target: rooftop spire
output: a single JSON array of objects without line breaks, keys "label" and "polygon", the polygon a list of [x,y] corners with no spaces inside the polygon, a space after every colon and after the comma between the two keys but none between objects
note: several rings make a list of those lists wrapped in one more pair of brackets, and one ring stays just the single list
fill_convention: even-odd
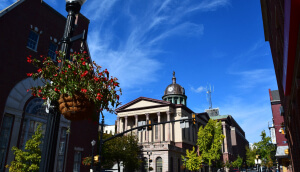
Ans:
[{"label": "rooftop spire", "polygon": [[175,71],[173,71],[173,76],[172,80],[173,84],[177,84],[176,83]]}]

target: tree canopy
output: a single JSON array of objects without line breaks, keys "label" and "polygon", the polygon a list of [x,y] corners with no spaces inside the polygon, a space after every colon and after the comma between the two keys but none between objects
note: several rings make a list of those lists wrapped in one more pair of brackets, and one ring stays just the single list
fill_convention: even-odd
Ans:
[{"label": "tree canopy", "polygon": [[246,160],[247,166],[252,167],[255,165],[256,154],[257,150],[254,146],[253,148],[246,147]]},{"label": "tree canopy", "polygon": [[199,129],[198,134],[197,144],[199,149],[199,152],[204,162],[208,164],[210,168],[211,167],[213,162],[219,160],[221,155],[221,150],[222,142],[225,137],[222,133],[222,124],[216,120],[212,120],[211,118],[203,129],[202,125]]},{"label": "tree canopy", "polygon": [[[141,161],[139,157],[140,149],[138,145],[138,141],[135,135],[128,135],[130,134],[121,137],[118,137],[107,142],[103,145],[103,155],[104,159],[103,160],[103,164],[104,168],[111,168],[114,163],[118,163],[118,169],[120,169],[120,163],[122,162],[125,169],[129,171],[134,171],[140,168],[140,165]],[[104,139],[108,138],[113,136],[109,134],[108,135],[104,135]]]},{"label": "tree canopy", "polygon": [[241,168],[243,164],[243,158],[241,158],[238,154],[238,158],[233,162],[232,161],[232,166],[235,167]]},{"label": "tree canopy", "polygon": [[271,167],[273,166],[273,162],[272,158],[275,157],[275,149],[276,149],[274,144],[272,144],[271,139],[270,137],[266,136],[265,130],[264,132],[263,130],[260,136],[261,136],[261,141],[254,143],[254,145],[257,149],[257,154],[260,155],[262,162],[261,166],[262,165],[267,167]]},{"label": "tree canopy", "polygon": [[186,156],[181,156],[182,158],[183,163],[186,168],[191,171],[195,171],[200,169],[201,168],[201,164],[202,160],[201,156],[198,156],[196,150],[195,152],[195,148],[194,146],[192,151],[186,150]]},{"label": "tree canopy", "polygon": [[40,144],[42,143],[41,139],[43,135],[42,136],[41,123],[37,128],[34,134],[26,143],[25,146],[25,150],[20,149],[14,146],[12,149],[14,151],[15,159],[16,160],[12,161],[10,166],[6,164],[6,168],[10,168],[9,169],[10,172],[38,172],[41,159],[41,155]]}]

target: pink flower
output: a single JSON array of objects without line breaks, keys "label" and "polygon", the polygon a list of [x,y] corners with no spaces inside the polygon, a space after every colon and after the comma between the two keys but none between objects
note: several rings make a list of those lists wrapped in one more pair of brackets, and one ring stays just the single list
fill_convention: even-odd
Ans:
[{"label": "pink flower", "polygon": [[36,71],[39,72],[39,73],[43,71],[42,70],[41,68]]},{"label": "pink flower", "polygon": [[27,73],[27,76],[32,76],[32,73]]},{"label": "pink flower", "polygon": [[86,93],[87,91],[87,89],[81,89],[81,93],[82,92]]},{"label": "pink flower", "polygon": [[83,63],[82,61],[82,65],[85,65],[86,64],[85,60]]}]

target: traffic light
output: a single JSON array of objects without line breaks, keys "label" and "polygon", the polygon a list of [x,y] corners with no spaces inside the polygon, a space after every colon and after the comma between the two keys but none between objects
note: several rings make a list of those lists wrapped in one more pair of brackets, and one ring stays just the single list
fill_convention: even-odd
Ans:
[{"label": "traffic light", "polygon": [[94,155],[94,161],[98,162],[99,156],[100,155],[96,155],[95,157]]},{"label": "traffic light", "polygon": [[150,131],[148,130],[152,130],[151,119],[150,121],[149,119],[147,124],[150,126],[147,126],[147,130]]},{"label": "traffic light", "polygon": [[289,153],[289,149],[285,149],[284,152],[287,156]]},{"label": "traffic light", "polygon": [[196,120],[194,112],[192,115],[192,120],[193,124],[196,124]]}]

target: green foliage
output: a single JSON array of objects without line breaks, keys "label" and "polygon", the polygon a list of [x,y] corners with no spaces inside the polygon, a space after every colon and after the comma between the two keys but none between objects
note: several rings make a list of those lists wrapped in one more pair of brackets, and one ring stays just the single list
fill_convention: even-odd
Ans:
[{"label": "green foliage", "polygon": [[250,148],[246,146],[246,162],[249,167],[253,167],[255,164],[256,155],[257,149],[255,147],[252,149],[250,149]]},{"label": "green foliage", "polygon": [[12,149],[14,151],[15,159],[15,160],[11,162],[11,166],[7,165],[6,166],[7,169],[8,167],[10,172],[38,172],[39,170],[39,166],[41,159],[41,151],[39,146],[41,143],[42,133],[41,126],[43,125],[39,124],[37,128],[34,135],[33,134],[32,138],[27,141],[25,145],[25,149],[24,151],[14,146]]},{"label": "green foliage", "polygon": [[198,145],[200,155],[206,164],[207,162],[209,166],[211,166],[213,161],[216,161],[220,159],[222,142],[225,137],[222,133],[222,127],[221,122],[219,122],[215,120],[210,119],[207,124],[203,129],[202,125],[199,129],[198,134],[197,146]]},{"label": "green foliage", "polygon": [[226,161],[224,165],[224,167],[229,168],[230,168],[232,164],[227,160]]},{"label": "green foliage", "polygon": [[[103,155],[104,159],[103,163],[104,167],[109,168],[115,163],[118,163],[119,166],[122,161],[124,166],[128,171],[134,171],[139,169],[141,161],[139,158],[139,154],[140,150],[136,136],[132,135],[126,135],[124,136],[115,138],[105,143],[103,147]],[[109,134],[104,136],[104,139],[113,136]]]},{"label": "green foliage", "polygon": [[265,131],[262,131],[261,136],[261,141],[254,143],[254,145],[257,149],[257,153],[260,155],[262,162],[262,166],[270,167],[273,166],[273,162],[272,158],[276,157],[275,156],[275,149],[276,149],[274,144],[272,144],[271,139],[270,137],[267,137]]},{"label": "green foliage", "polygon": [[186,150],[186,156],[181,156],[182,158],[183,163],[184,161],[184,165],[188,170],[193,171],[199,170],[201,168],[201,164],[202,160],[201,156],[198,156],[196,151],[195,153],[195,148],[194,146],[192,151]]},{"label": "green foliage", "polygon": [[243,164],[243,158],[241,158],[238,154],[238,158],[233,162],[232,161],[232,166],[235,167],[241,168]]}]

